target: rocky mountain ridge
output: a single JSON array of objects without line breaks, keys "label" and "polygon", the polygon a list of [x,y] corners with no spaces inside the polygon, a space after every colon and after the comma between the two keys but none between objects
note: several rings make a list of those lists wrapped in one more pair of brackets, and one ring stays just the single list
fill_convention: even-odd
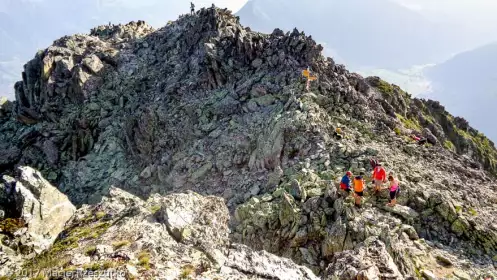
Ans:
[{"label": "rocky mountain ridge", "polygon": [[[495,269],[497,252],[496,203],[496,151],[492,143],[461,118],[453,117],[437,102],[413,99],[399,88],[374,77],[364,78],[321,55],[322,47],[300,31],[285,33],[278,29],[269,35],[253,32],[239,24],[239,20],[228,11],[219,9],[202,9],[197,14],[184,16],[157,31],[142,21],[94,28],[90,33],[63,37],[26,64],[22,81],[16,84],[16,103],[3,102],[0,111],[0,168],[3,173],[14,173],[16,166],[32,166],[71,200],[79,209],[50,249],[69,256],[81,255],[85,262],[71,259],[56,268],[89,269],[88,264],[103,266],[115,249],[103,248],[99,245],[122,238],[114,233],[123,231],[130,233],[129,245],[138,240],[136,222],[145,220],[143,226],[150,229],[150,244],[166,250],[184,250],[183,245],[196,247],[203,234],[209,234],[209,222],[196,224],[198,213],[193,205],[216,201],[212,216],[202,217],[201,222],[222,218],[223,235],[230,228],[229,242],[243,243],[247,246],[227,267],[233,268],[253,254],[261,256],[261,263],[280,263],[278,273],[258,272],[254,262],[235,269],[233,276],[290,279],[293,272],[303,279],[313,279],[317,275],[324,279],[406,279],[414,277],[478,277]],[[402,182],[401,206],[384,207],[385,197],[366,197],[364,209],[357,210],[336,189],[337,180],[349,169],[356,173],[368,171],[371,156],[380,159]],[[167,209],[160,200],[187,201],[179,204],[194,222],[192,229],[175,231],[163,214]],[[153,266],[127,269],[131,277],[153,277],[165,264],[163,249],[153,252]],[[80,216],[88,217],[95,227],[103,226],[101,234],[90,238],[75,229],[81,224]],[[229,252],[228,238],[224,236],[203,253],[209,266],[218,262],[211,255],[216,246]],[[319,76],[307,93],[301,71],[308,66]],[[420,146],[410,141],[410,133],[424,134],[434,145]],[[339,140],[332,137],[335,127],[342,127],[346,138]],[[308,267],[313,273],[291,262],[258,250],[262,249]],[[191,256],[186,259],[195,270],[203,263]],[[156,202],[163,206],[157,215],[148,210]],[[97,254],[83,255],[92,246],[100,246]],[[120,213],[132,205],[138,205],[136,213]],[[211,269],[202,269],[187,277],[198,277]],[[185,191],[225,198],[205,198]],[[44,262],[41,255],[34,259],[34,266]],[[158,236],[176,241],[160,243]],[[126,258],[140,264],[139,256]],[[119,224],[121,217],[130,224]],[[233,255],[224,251],[225,259]],[[133,265],[122,261],[119,266]]]}]

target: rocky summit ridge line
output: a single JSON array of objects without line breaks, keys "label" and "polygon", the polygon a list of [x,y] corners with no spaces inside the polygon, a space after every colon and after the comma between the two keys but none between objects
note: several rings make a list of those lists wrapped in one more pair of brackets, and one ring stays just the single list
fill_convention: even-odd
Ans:
[{"label": "rocky summit ridge line", "polygon": [[[472,279],[494,272],[497,259],[496,187],[497,155],[494,144],[461,118],[451,116],[438,102],[412,99],[406,92],[375,77],[364,78],[321,56],[322,47],[300,31],[285,33],[277,29],[271,34],[259,34],[241,26],[237,17],[223,9],[203,9],[156,30],[143,22],[96,27],[89,33],[63,37],[26,64],[22,80],[16,84],[16,102],[2,101],[0,107],[0,170],[4,174],[0,198],[3,216],[1,258],[9,274],[22,264],[33,269],[98,270],[126,269],[127,279],[154,279],[162,274],[167,279],[185,278],[232,279],[315,279],[317,275],[323,279],[405,279],[418,277]],[[369,171],[369,158],[376,157],[401,180],[402,192],[397,207],[385,207],[384,197],[367,197],[360,211],[336,190],[336,183],[346,170]],[[23,179],[26,172],[54,186],[79,208],[50,247],[28,226],[44,213],[34,215],[27,210],[24,197],[32,197],[32,203],[45,204],[38,188],[20,192],[22,186],[35,179]],[[307,93],[301,71],[307,67],[319,76]],[[434,145],[420,146],[409,141],[412,132],[424,135]],[[336,127],[341,127],[346,138],[339,140],[332,137]]]}]

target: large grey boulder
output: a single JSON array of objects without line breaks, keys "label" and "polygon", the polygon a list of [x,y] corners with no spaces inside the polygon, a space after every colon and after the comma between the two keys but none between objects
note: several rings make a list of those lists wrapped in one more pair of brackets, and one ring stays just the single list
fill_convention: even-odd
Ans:
[{"label": "large grey boulder", "polygon": [[41,243],[42,250],[51,245],[57,236],[63,229],[66,223],[74,213],[76,209],[66,196],[60,192],[46,180],[43,178],[39,172],[30,167],[18,167],[19,177],[12,194],[16,211],[27,224],[27,232]]},{"label": "large grey boulder", "polygon": [[271,279],[293,279],[297,280],[308,279],[320,279],[315,276],[311,270],[303,266],[295,265],[291,260],[278,257],[265,251],[255,251],[244,245],[235,244],[230,248],[228,257],[225,265],[258,276]]},{"label": "large grey boulder", "polygon": [[157,218],[165,223],[168,231],[177,241],[185,244],[196,245],[200,246],[208,250],[215,250],[223,247],[228,244],[228,228],[229,214],[222,198],[211,196],[204,197],[194,192],[187,192],[189,193],[174,194],[161,199],[161,208],[156,214]]},{"label": "large grey boulder", "polygon": [[384,243],[374,236],[366,240],[362,243],[354,250],[349,250],[337,253],[333,257],[325,273],[325,279],[366,279],[370,280],[391,279],[393,280],[398,279],[404,279],[393,259],[388,252]]}]

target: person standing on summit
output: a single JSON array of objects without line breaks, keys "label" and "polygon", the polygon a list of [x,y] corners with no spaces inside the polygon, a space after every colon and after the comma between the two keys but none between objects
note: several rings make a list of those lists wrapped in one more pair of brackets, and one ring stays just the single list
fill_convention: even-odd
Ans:
[{"label": "person standing on summit", "polygon": [[191,2],[191,14],[193,15],[195,11],[195,4],[194,6],[193,2]]},{"label": "person standing on summit", "polygon": [[382,167],[381,163],[377,163],[377,164],[373,171],[374,194],[378,194],[381,190],[383,185],[386,181],[386,172],[384,168]]}]

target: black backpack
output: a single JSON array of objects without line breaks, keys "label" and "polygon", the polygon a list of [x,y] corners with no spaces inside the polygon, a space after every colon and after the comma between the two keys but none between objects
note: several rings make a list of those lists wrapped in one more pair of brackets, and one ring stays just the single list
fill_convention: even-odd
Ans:
[{"label": "black backpack", "polygon": [[370,159],[370,164],[373,170],[378,164],[378,161],[375,159]]}]

